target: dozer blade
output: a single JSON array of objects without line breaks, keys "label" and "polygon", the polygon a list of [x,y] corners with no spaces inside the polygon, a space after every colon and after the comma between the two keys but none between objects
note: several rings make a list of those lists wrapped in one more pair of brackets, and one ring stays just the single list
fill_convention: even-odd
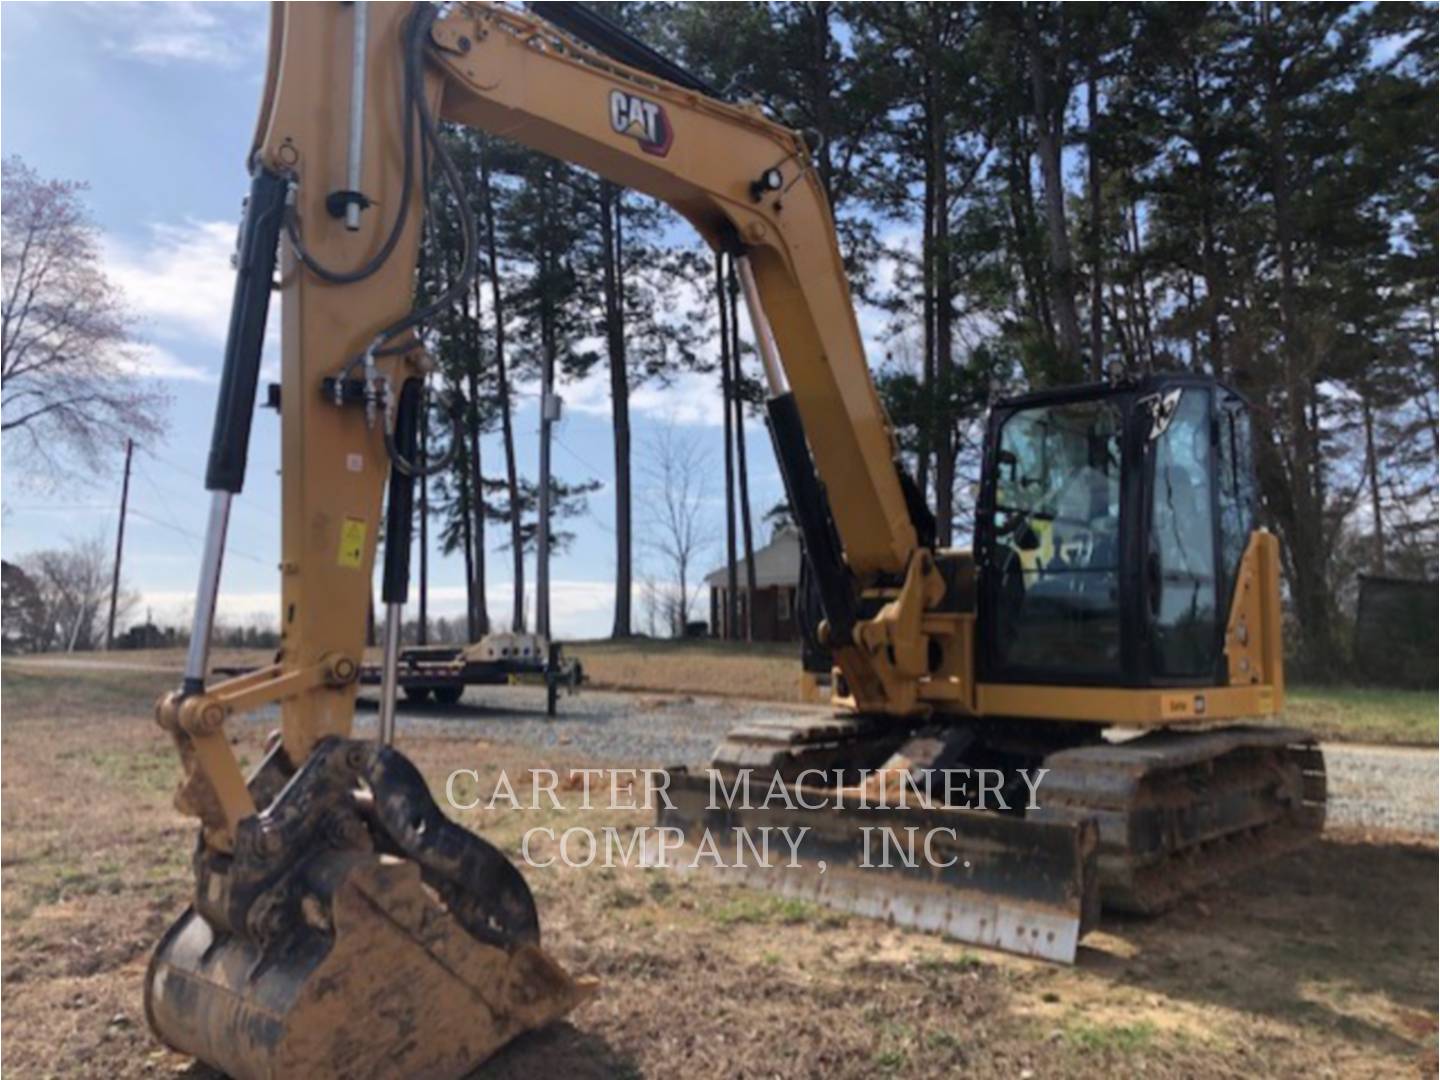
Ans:
[{"label": "dozer blade", "polygon": [[389,747],[335,739],[317,750],[267,809],[238,830],[233,856],[197,852],[197,899],[161,939],[146,979],[146,1019],[162,1041],[235,1077],[459,1077],[472,1070],[513,1037],[558,1019],[590,994],[591,984],[574,980],[540,948],[534,901],[519,872],[498,850],[444,818],[409,761]]},{"label": "dozer blade", "polygon": [[[944,807],[879,808],[856,805],[855,791],[838,801],[836,791],[789,786],[792,807],[767,798],[771,785],[758,776],[732,801],[710,779],[678,768],[669,772],[669,807],[661,800],[657,825],[645,853],[648,863],[685,870],[713,866],[728,879],[889,923],[937,933],[967,943],[1072,964],[1080,938],[1098,921],[1097,832],[1092,822],[1033,823],[1016,816]],[[667,848],[667,828],[683,834],[684,849]],[[768,837],[770,860],[752,857]],[[735,789],[733,776],[724,783],[725,792]]]}]

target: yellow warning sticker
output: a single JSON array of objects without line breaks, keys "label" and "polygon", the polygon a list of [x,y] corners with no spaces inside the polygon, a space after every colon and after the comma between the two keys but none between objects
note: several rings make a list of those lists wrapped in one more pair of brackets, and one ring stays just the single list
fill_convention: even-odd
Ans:
[{"label": "yellow warning sticker", "polygon": [[1275,711],[1274,693],[1272,686],[1261,686],[1258,692],[1258,707],[1260,712],[1265,713],[1270,713]]},{"label": "yellow warning sticker", "polygon": [[343,567],[357,569],[362,565],[367,529],[364,520],[347,517],[342,524],[338,557],[338,564]]}]

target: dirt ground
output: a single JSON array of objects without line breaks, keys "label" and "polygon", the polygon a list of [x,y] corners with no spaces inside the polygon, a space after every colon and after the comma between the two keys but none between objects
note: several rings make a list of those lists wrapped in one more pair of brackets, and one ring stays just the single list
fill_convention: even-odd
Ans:
[{"label": "dirt ground", "polygon": [[[875,1075],[1067,1076],[1436,1075],[1437,861],[1434,837],[1333,832],[1316,844],[1156,920],[1106,919],[1072,969],[991,953],[737,888],[715,878],[630,868],[528,869],[548,947],[568,969],[600,978],[601,992],[565,1022],[518,1040],[482,1070],[484,1076]],[[3,672],[3,871],[3,1066],[11,1076],[202,1076],[208,1073],[155,1043],[143,1024],[141,988],[148,950],[184,903],[193,830],[169,805],[176,772],[172,751],[150,717],[150,703],[173,679],[159,672],[21,669],[8,663]],[[502,769],[512,780],[540,767],[563,769],[586,764],[564,753],[439,734],[409,740],[405,748],[438,789],[453,768],[475,768],[486,791]],[[574,810],[476,811],[456,816],[513,854],[526,828],[582,821]],[[632,828],[649,822],[645,812],[593,811],[583,824]],[[241,722],[232,732],[242,757],[257,760],[264,730]]]}]

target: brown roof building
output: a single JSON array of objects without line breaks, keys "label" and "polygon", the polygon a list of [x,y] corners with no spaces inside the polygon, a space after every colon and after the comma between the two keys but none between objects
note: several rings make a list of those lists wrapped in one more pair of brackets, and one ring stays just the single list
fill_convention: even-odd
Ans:
[{"label": "brown roof building", "polygon": [[[754,552],[756,579],[754,641],[795,641],[800,638],[796,614],[796,599],[800,573],[801,553],[799,534],[793,529],[785,528],[778,531],[769,544]],[[705,581],[710,593],[710,624],[713,636],[730,639],[745,639],[748,584],[743,557],[737,560],[738,625],[732,628],[727,625],[728,606],[727,569],[723,565],[706,576]]]}]

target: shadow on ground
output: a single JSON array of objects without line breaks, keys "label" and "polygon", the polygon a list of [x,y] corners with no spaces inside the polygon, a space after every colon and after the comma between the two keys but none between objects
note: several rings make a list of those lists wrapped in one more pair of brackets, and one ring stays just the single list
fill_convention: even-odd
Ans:
[{"label": "shadow on ground", "polygon": [[[1437,909],[1440,905],[1437,852],[1423,845],[1328,837],[1275,859],[1242,880],[1232,880],[1156,919],[1107,916],[1102,929],[1135,947],[1133,956],[1082,948],[1081,968],[1159,994],[1248,1012],[1318,1029],[1392,1053],[1414,1052],[1415,1042],[1434,1037],[1437,993]],[[1211,954],[1203,975],[1183,960],[1199,946]]]}]

